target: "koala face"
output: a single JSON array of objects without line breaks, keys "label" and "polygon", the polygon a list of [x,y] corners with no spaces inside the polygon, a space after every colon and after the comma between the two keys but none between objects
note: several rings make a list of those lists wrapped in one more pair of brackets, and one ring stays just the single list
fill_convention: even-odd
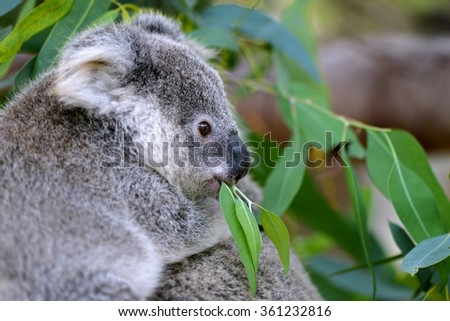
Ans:
[{"label": "koala face", "polygon": [[78,37],[64,50],[56,72],[54,92],[65,105],[83,107],[94,115],[106,115],[120,122],[143,153],[145,165],[154,169],[175,186],[179,187],[189,197],[194,199],[219,192],[221,180],[233,185],[246,174],[249,167],[249,154],[245,145],[239,137],[235,123],[230,112],[223,85],[218,75],[202,58],[195,48],[184,40],[178,25],[165,19],[148,19],[142,14],[131,24],[100,27]]}]

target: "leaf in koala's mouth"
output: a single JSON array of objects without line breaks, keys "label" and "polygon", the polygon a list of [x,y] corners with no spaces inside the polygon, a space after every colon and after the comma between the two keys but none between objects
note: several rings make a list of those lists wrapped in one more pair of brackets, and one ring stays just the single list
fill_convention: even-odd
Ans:
[{"label": "leaf in koala's mouth", "polygon": [[268,237],[276,247],[286,274],[289,270],[290,252],[290,248],[289,235],[286,227],[281,219],[273,213],[268,211],[259,205],[252,202],[233,184],[230,188],[226,183],[222,182],[220,190],[220,207],[228,226],[235,241],[249,281],[251,296],[256,296],[256,288],[257,282],[256,277],[258,269],[259,257],[262,246],[262,240],[259,228],[251,209],[252,205],[259,207],[262,211],[263,217],[263,227]]},{"label": "leaf in koala's mouth", "polygon": [[256,296],[256,273],[255,266],[252,259],[252,255],[247,240],[246,235],[238,219],[236,212],[236,201],[230,188],[224,183],[222,183],[220,194],[220,204],[221,210],[224,216],[233,238],[234,239],[248,278],[250,287],[251,296]]}]

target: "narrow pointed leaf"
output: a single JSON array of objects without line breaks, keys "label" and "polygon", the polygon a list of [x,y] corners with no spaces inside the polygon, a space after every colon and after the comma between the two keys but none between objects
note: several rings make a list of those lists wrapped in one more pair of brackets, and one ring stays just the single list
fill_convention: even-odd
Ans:
[{"label": "narrow pointed leaf", "polygon": [[263,206],[269,209],[273,212],[282,214],[289,206],[300,188],[305,172],[305,165],[302,159],[303,138],[301,132],[296,106],[291,105],[292,121],[293,132],[292,141],[292,146],[285,147],[283,156],[278,159],[276,166],[271,172],[264,187],[264,201]]},{"label": "narrow pointed leaf", "polygon": [[256,271],[254,267],[251,253],[247,241],[245,233],[241,226],[236,214],[236,210],[235,199],[232,192],[226,184],[222,183],[220,194],[220,204],[221,210],[224,216],[233,238],[234,239],[249,281],[251,295],[255,297],[257,284],[256,277]]},{"label": "narrow pointed leaf", "polygon": [[221,28],[200,28],[188,34],[189,37],[196,40],[206,46],[211,47],[226,48],[236,52],[239,48],[237,41],[237,39],[233,33],[229,30],[225,30]]},{"label": "narrow pointed leaf", "polygon": [[[370,241],[367,223],[367,211],[364,204],[356,174],[352,166],[345,150],[343,150],[341,155],[345,163],[344,169],[351,200],[352,207],[359,230],[360,237],[366,261],[372,281],[372,298],[376,299],[377,285],[376,277],[370,253]],[[346,139],[345,134],[344,135],[343,140]]]},{"label": "narrow pointed leaf", "polygon": [[400,267],[404,271],[414,275],[418,272],[419,268],[423,268],[431,266],[440,262],[444,260],[450,256],[450,233],[442,235],[429,239],[425,240],[421,242],[412,250],[407,254],[405,258]]},{"label": "narrow pointed leaf", "polygon": [[311,56],[306,48],[295,37],[292,33],[281,24],[271,18],[261,11],[247,8],[232,4],[224,4],[210,7],[203,11],[201,17],[201,28],[219,28],[229,30],[249,36],[259,40],[263,40],[282,51],[287,56],[292,59],[295,63],[308,73],[310,77],[316,81],[319,81],[320,77],[317,69]]},{"label": "narrow pointed leaf", "polygon": [[76,33],[81,31],[90,25],[90,23],[105,13],[110,5],[111,0],[102,0],[98,1],[94,0],[77,0],[69,14],[56,24],[52,29],[37,57],[36,63],[32,74],[37,75],[49,67],[55,62],[60,50],[69,39]]},{"label": "narrow pointed leaf", "polygon": [[254,216],[251,212],[246,204],[239,198],[236,202],[236,211],[237,217],[245,234],[248,246],[250,250],[255,271],[259,270],[258,269],[259,256],[261,251],[262,245],[262,240],[258,225]]},{"label": "narrow pointed leaf", "polygon": [[23,20],[19,21],[11,32],[0,44],[0,63],[3,63],[15,55],[20,49],[23,43],[37,33],[52,25],[59,20],[64,17],[71,8],[73,4],[73,0],[47,0],[32,10]]},{"label": "narrow pointed leaf", "polygon": [[268,237],[272,242],[276,248],[284,268],[285,273],[287,274],[289,270],[290,260],[290,239],[288,231],[284,223],[278,216],[271,212],[263,209],[261,214],[262,224],[264,231]]}]

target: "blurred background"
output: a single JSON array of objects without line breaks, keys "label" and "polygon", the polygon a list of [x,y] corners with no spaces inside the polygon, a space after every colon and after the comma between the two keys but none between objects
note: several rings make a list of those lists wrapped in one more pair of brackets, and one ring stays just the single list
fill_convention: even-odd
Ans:
[{"label": "blurred background", "polygon": [[[291,139],[292,118],[286,115],[281,93],[295,83],[299,99],[307,99],[348,119],[379,127],[400,128],[412,133],[425,149],[432,168],[446,195],[450,195],[449,171],[450,167],[450,0],[269,0],[249,1],[165,0],[96,1],[93,6],[88,0],[77,0],[73,9],[64,20],[45,28],[25,42],[16,56],[0,66],[0,103],[5,103],[15,90],[37,76],[55,61],[58,51],[68,36],[61,35],[75,28],[77,32],[95,23],[128,19],[130,15],[141,9],[161,11],[180,20],[187,35],[216,51],[212,61],[225,81],[230,100],[241,120],[243,130],[251,140],[262,141],[265,134],[271,133],[271,138],[281,143]],[[288,226],[295,251],[306,265],[324,298],[335,300],[364,300],[373,299],[371,278],[367,270],[357,222],[353,214],[344,170],[341,166],[322,167],[306,170],[303,180],[299,178],[297,189],[281,212]],[[375,300],[448,299],[448,281],[441,276],[441,283],[447,284],[447,289],[439,288],[435,270],[428,270],[414,278],[399,269],[401,251],[388,222],[401,224],[391,203],[374,187],[368,174],[362,146],[366,146],[366,132],[357,126],[351,129],[356,138],[351,141],[362,153],[350,154],[367,211],[372,260],[376,262],[377,292]],[[4,40],[25,14],[44,1],[8,0],[0,5],[0,40]],[[272,169],[263,165],[252,169],[251,176],[267,191],[267,181]],[[311,151],[320,159],[328,156],[320,151]],[[319,81],[313,79],[316,66],[320,74]],[[316,124],[301,125],[313,132]],[[298,117],[305,122],[308,115],[300,113]],[[297,61],[295,65],[286,56]],[[274,152],[274,160],[280,155]]]}]

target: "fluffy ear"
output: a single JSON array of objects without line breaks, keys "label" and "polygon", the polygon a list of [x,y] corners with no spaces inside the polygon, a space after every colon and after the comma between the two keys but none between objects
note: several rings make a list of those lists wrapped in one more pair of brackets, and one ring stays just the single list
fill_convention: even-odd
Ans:
[{"label": "fluffy ear", "polygon": [[90,38],[77,39],[63,51],[61,58],[55,70],[55,79],[53,92],[64,104],[74,106],[83,107],[101,114],[122,113],[128,108],[119,102],[126,94],[125,89],[120,83],[123,75],[126,75],[129,70],[132,66],[130,64],[133,59],[130,52],[124,43],[119,43],[112,38],[106,39],[102,39],[97,36],[95,41],[90,41]]},{"label": "fluffy ear", "polygon": [[157,13],[148,13],[146,14],[140,14],[133,20],[132,24],[135,25],[148,32],[167,36],[171,38],[176,41],[182,41],[184,37],[182,33],[180,25],[177,22]]}]

